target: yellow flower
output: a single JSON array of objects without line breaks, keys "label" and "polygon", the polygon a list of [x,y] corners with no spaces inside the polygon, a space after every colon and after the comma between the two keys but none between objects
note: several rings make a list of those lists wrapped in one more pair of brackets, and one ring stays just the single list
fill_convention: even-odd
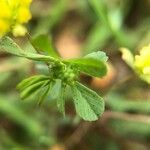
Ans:
[{"label": "yellow flower", "polygon": [[9,27],[9,26],[7,22],[2,20],[0,20],[0,35],[2,35],[6,33],[7,31],[8,33]]},{"label": "yellow flower", "polygon": [[123,58],[126,63],[137,73],[140,78],[150,84],[150,43],[149,45],[144,47],[140,50],[139,55],[137,55],[134,57],[132,53],[127,49],[126,48],[122,48],[121,50],[123,54],[122,58]]},{"label": "yellow flower", "polygon": [[18,14],[17,21],[20,23],[27,23],[31,17],[30,11],[24,7],[22,7],[18,10]]},{"label": "yellow flower", "polygon": [[149,83],[150,83],[150,45],[143,47],[140,51],[140,55],[136,55],[135,58],[135,64],[134,62],[135,68],[141,77],[141,78],[145,80]]},{"label": "yellow flower", "polygon": [[24,31],[27,31],[24,26],[23,24],[28,22],[31,18],[31,14],[29,8],[32,0],[0,0],[0,37],[11,31],[16,36],[23,35],[27,32]]}]

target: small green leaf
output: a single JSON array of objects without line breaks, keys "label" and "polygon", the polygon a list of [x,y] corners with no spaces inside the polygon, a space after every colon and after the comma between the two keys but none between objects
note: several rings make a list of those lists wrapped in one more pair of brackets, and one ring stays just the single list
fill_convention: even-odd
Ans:
[{"label": "small green leaf", "polygon": [[98,77],[102,77],[106,74],[107,70],[106,65],[104,64],[105,63],[96,59],[90,58],[80,58],[78,59],[73,59],[68,61],[75,67],[73,68],[75,68],[79,70],[80,72],[84,72],[84,73],[89,75],[92,76]]},{"label": "small green leaf", "polygon": [[57,79],[52,82],[52,87],[50,93],[50,98],[53,100],[57,99],[60,95],[61,91],[61,83],[62,85],[61,80]]},{"label": "small green leaf", "polygon": [[49,77],[48,76],[40,75],[37,75],[30,77],[21,81],[17,86],[17,89],[22,90],[23,90],[28,87],[38,82],[42,81],[49,80]]},{"label": "small green leaf", "polygon": [[[48,94],[49,91],[51,87],[51,83],[50,82],[48,86],[43,88],[44,87],[41,87],[41,91],[39,97],[38,104],[41,105]],[[43,93],[42,94],[42,92],[43,92]]]},{"label": "small green leaf", "polygon": [[22,50],[11,38],[7,37],[4,37],[0,39],[0,49],[1,49],[7,52],[18,56],[22,55],[23,51]]},{"label": "small green leaf", "polygon": [[74,59],[65,60],[64,63],[69,63],[75,67],[73,68],[75,68],[82,72],[91,76],[99,77],[103,77],[106,74],[107,70],[106,64],[105,64],[108,58],[105,54],[104,52],[98,51],[99,52],[94,52],[89,54],[82,58],[78,58]]},{"label": "small green leaf", "polygon": [[50,98],[53,100],[57,100],[57,106],[59,111],[64,115],[65,115],[65,107],[64,94],[64,90],[65,90],[62,84],[62,81],[58,79],[57,80],[56,79],[54,83],[53,81],[53,85],[50,92]]},{"label": "small green leaf", "polygon": [[83,58],[92,58],[100,61],[105,62],[109,59],[108,58],[105,53],[106,52],[98,51],[97,52],[93,52],[89,54],[88,54]]},{"label": "small green leaf", "polygon": [[98,119],[99,117],[100,116],[101,116],[104,111],[104,102],[102,98],[95,92],[86,87],[78,82],[75,82],[74,86],[72,87],[73,95],[73,96],[75,107],[77,114],[85,120],[90,121],[94,121]]},{"label": "small green leaf", "polygon": [[50,81],[41,81],[39,82],[34,84],[28,87],[22,91],[20,95],[21,95],[21,99],[26,99],[27,98],[39,90],[40,88],[48,85]]},{"label": "small green leaf", "polygon": [[47,35],[42,34],[35,37],[35,38],[31,40],[32,45],[38,50],[46,52],[49,56],[55,57],[58,58],[58,54],[54,47],[53,48],[52,42]]},{"label": "small green leaf", "polygon": [[19,56],[22,57],[24,57],[28,59],[38,61],[51,62],[57,62],[58,60],[50,56],[41,55],[41,54],[27,53],[22,53],[24,54]]},{"label": "small green leaf", "polygon": [[16,55],[20,57],[24,57],[32,60],[38,61],[53,62],[57,62],[58,60],[50,56],[47,56],[39,54],[29,52],[25,51],[22,50],[11,38],[7,37],[2,37],[4,38],[0,39],[0,49],[1,49],[9,53]]},{"label": "small green leaf", "polygon": [[62,86],[61,91],[59,98],[57,100],[57,105],[58,109],[63,115],[64,117],[65,115],[65,98],[64,100],[65,87],[63,87]]}]

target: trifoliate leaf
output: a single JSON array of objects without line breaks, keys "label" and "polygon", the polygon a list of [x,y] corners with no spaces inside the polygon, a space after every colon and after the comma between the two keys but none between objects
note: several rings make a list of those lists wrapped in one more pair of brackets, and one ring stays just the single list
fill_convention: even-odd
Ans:
[{"label": "trifoliate leaf", "polygon": [[73,96],[75,107],[77,114],[85,120],[90,121],[94,121],[98,119],[102,114],[104,111],[104,102],[102,98],[95,92],[86,87],[78,82],[75,82],[74,86],[72,87],[73,95]]}]

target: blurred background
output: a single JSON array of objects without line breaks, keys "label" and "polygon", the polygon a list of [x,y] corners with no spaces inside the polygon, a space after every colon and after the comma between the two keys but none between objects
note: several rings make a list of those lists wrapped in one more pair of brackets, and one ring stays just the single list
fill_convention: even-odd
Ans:
[{"label": "blurred background", "polygon": [[[32,17],[27,26],[29,32],[32,37],[42,33],[49,34],[54,45],[63,58],[72,58],[81,56],[91,52],[100,50],[105,51],[109,57],[108,66],[108,73],[103,79],[89,77],[85,75],[81,75],[81,82],[97,92],[105,98],[106,108],[104,115],[97,121],[93,122],[86,122],[80,119],[75,113],[74,107],[69,92],[66,95],[66,116],[65,118],[57,111],[56,102],[47,98],[40,108],[37,104],[37,100],[33,98],[25,101],[21,101],[16,86],[21,80],[30,76],[36,73],[45,73],[46,70],[42,64],[36,63],[1,52],[0,53],[0,150],[63,150],[67,149],[72,150],[150,150],[150,86],[146,83],[140,80],[136,75],[121,58],[120,47],[125,47],[131,50],[132,54],[137,54],[139,49],[150,43],[150,0],[61,0],[33,0],[31,7]],[[28,41],[27,37],[18,37],[14,40],[25,49],[32,49]]]}]

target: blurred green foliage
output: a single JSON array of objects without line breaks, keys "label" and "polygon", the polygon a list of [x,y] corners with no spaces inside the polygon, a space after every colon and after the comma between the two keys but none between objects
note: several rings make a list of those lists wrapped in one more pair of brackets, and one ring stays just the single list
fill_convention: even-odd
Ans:
[{"label": "blurred green foliage", "polygon": [[[96,89],[99,93],[105,94],[106,104],[106,111],[100,120],[91,124],[87,124],[74,115],[74,110],[70,101],[70,92],[66,93],[67,97],[67,114],[64,119],[57,111],[55,106],[56,102],[48,99],[40,108],[36,104],[36,99],[31,98],[27,101],[21,101],[15,88],[18,83],[23,79],[32,75],[38,72],[47,72],[42,63],[36,63],[38,67],[36,68],[34,63],[27,61],[8,55],[0,53],[0,134],[0,149],[5,150],[30,150],[34,149],[41,150],[45,150],[54,149],[54,146],[61,150],[61,143],[70,149],[100,150],[98,149],[115,150],[123,149],[132,150],[148,150],[150,137],[150,87],[139,79],[135,75],[121,59],[119,50],[120,46],[130,48],[133,53],[137,53],[137,50],[150,42],[150,2],[147,0],[136,1],[138,0],[85,0],[81,1],[61,0],[35,0],[32,4],[31,9],[33,17],[28,26],[29,32],[32,36],[42,33],[46,33],[50,35],[53,42],[56,42],[60,31],[63,31],[65,27],[71,32],[73,32],[75,37],[81,42],[81,55],[94,51],[105,50],[108,54],[111,62],[116,70],[117,75],[112,84],[115,89],[109,85],[106,90],[102,93],[102,89]],[[16,40],[28,50],[32,47],[25,38],[17,38]],[[82,79],[90,87],[89,77]],[[131,80],[126,81],[127,76],[132,76]],[[70,143],[70,147],[65,143]]]}]

